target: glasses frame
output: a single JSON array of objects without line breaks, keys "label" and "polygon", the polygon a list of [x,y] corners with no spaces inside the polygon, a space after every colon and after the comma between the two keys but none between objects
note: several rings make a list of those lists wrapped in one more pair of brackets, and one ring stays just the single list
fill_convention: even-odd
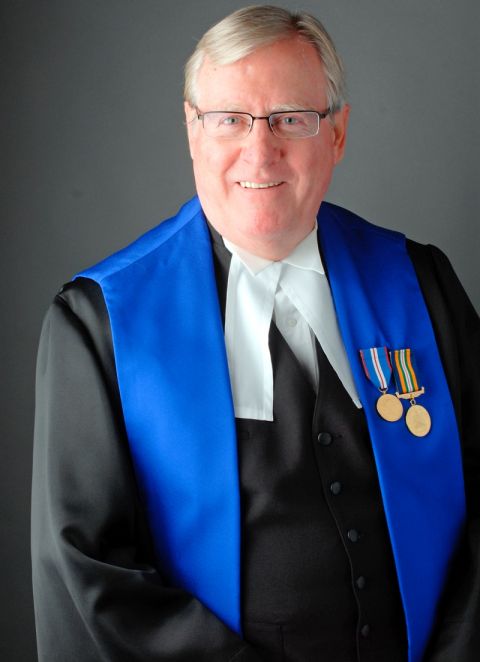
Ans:
[{"label": "glasses frame", "polygon": [[[255,120],[266,120],[273,135],[282,139],[290,139],[295,140],[309,138],[319,135],[320,121],[330,115],[332,111],[328,109],[322,112],[315,110],[304,109],[300,110],[294,110],[276,111],[267,116],[255,116],[250,113],[242,111],[236,111],[218,110],[202,112],[196,107],[197,120],[201,120],[203,129],[205,130],[204,118],[208,115],[220,113],[225,113],[235,115],[248,116],[251,120],[248,132],[240,138],[234,136],[230,137],[224,136],[212,136],[207,133],[211,137],[223,140],[240,140],[245,138],[251,133]],[[273,124],[273,118],[279,115],[289,114],[287,113],[314,113],[317,117],[317,128],[315,133],[304,136],[287,136],[276,134]]]}]

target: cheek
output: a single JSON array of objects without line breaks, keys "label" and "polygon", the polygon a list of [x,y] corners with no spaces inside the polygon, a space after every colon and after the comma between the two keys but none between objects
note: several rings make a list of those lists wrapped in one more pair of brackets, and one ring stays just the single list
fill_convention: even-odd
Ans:
[{"label": "cheek", "polygon": [[329,168],[328,159],[321,157],[321,151],[306,154],[302,158],[298,159],[295,170],[296,170],[301,187],[308,190],[314,187],[318,186],[319,181],[323,179],[325,173]]},{"label": "cheek", "polygon": [[226,172],[231,166],[234,161],[234,157],[231,151],[222,146],[219,146],[214,143],[204,142],[196,146],[198,147],[194,152],[194,166],[201,167],[205,169],[209,173],[215,176],[219,176]]},{"label": "cheek", "polygon": [[224,157],[214,150],[208,150],[197,154],[193,161],[193,166],[196,189],[204,212],[209,221],[222,235],[225,231],[225,226],[235,205],[232,196],[233,187],[229,185],[229,180],[225,173]]},{"label": "cheek", "polygon": [[201,196],[205,204],[216,206],[225,204],[226,197],[229,191],[229,181],[228,176],[229,166],[229,162],[225,154],[218,150],[213,149],[203,149],[195,154],[193,161],[193,167],[195,180],[197,191]]},{"label": "cheek", "polygon": [[308,161],[309,163],[308,174],[312,181],[322,182],[326,180],[330,180],[334,165],[334,154],[332,146],[327,140],[317,148],[319,149],[312,150]]}]

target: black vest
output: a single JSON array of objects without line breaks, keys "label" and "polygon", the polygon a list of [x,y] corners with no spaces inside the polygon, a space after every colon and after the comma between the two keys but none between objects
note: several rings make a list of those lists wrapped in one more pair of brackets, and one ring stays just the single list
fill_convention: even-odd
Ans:
[{"label": "black vest", "polygon": [[[262,655],[265,662],[404,662],[407,658],[405,624],[393,559],[370,441],[363,411],[357,409],[317,343],[320,382],[318,396],[314,393],[298,362],[277,328],[272,323],[269,340],[274,374],[274,422],[237,419],[237,429],[242,507],[242,612],[244,636]],[[224,305],[230,256],[218,236],[213,233],[219,299]]]}]

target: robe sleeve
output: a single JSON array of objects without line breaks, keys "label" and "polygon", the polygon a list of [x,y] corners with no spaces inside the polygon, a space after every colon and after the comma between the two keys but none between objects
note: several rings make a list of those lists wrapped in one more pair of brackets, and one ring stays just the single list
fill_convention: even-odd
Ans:
[{"label": "robe sleeve", "polygon": [[32,501],[32,549],[34,598],[39,662],[164,662],[261,662],[255,651],[195,598],[181,589],[167,585],[155,563],[146,519],[137,488],[127,442],[116,379],[109,323],[100,288],[91,281],[80,279],[65,288],[56,298],[46,317],[41,337],[37,366],[35,435]]},{"label": "robe sleeve", "polygon": [[[437,615],[436,624],[423,662],[476,662],[480,655],[480,320],[445,255],[435,247],[429,247],[429,259],[413,259],[431,317],[450,389],[460,432],[467,508],[467,520],[465,533],[453,562]],[[413,257],[420,254],[418,245],[409,248]]]}]

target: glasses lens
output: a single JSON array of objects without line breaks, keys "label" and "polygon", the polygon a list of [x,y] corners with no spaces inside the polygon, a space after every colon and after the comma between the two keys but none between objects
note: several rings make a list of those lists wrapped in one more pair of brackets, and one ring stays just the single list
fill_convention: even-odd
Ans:
[{"label": "glasses lens", "polygon": [[249,133],[252,120],[250,115],[241,113],[214,112],[207,112],[203,114],[203,125],[206,133],[210,136],[216,138],[237,139],[245,137]]},{"label": "glasses lens", "polygon": [[291,112],[273,113],[270,117],[270,125],[275,135],[284,138],[297,138],[310,137],[316,135],[319,129],[319,114],[314,111],[297,111]]}]

